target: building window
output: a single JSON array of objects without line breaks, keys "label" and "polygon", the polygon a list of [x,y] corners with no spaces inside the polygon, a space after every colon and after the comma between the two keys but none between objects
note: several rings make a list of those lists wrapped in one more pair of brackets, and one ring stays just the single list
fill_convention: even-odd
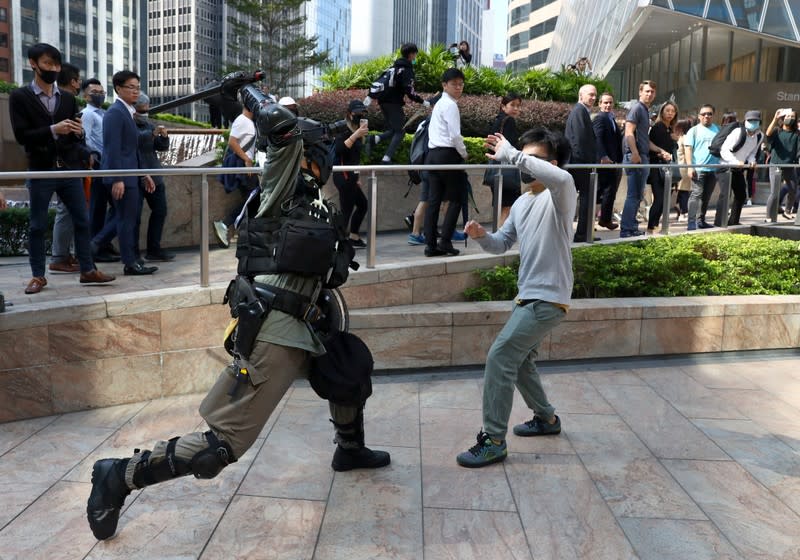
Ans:
[{"label": "building window", "polygon": [[0,8],[0,22],[7,22],[8,18],[7,8],[2,7],[4,8]]},{"label": "building window", "polygon": [[6,33],[0,33],[0,48],[7,48],[8,46],[8,34]]}]

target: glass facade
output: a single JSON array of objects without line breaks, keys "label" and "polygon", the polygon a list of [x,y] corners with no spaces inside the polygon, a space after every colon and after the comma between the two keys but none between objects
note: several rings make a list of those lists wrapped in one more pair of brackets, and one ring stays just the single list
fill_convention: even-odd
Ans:
[{"label": "glass facade", "polygon": [[[800,101],[800,36],[798,30],[800,1],[773,0],[598,0],[575,0],[563,3],[547,61],[548,67],[556,69],[586,55],[592,62],[594,71],[610,80],[619,100],[636,99],[640,81],[653,80],[657,83],[658,99],[672,98],[688,113],[702,102],[710,102],[724,109],[739,111],[755,108],[769,111],[786,105],[786,100]],[[586,13],[602,14],[602,17],[583,18]]]}]

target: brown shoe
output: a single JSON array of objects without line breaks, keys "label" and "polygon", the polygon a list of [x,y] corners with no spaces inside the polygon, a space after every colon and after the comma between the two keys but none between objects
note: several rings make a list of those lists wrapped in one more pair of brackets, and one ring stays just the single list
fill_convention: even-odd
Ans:
[{"label": "brown shoe", "polygon": [[76,261],[73,265],[70,258],[66,260],[61,262],[53,262],[49,264],[49,270],[53,272],[70,273],[76,273],[80,272],[80,266]]},{"label": "brown shoe", "polygon": [[47,285],[47,281],[45,277],[33,277],[29,282],[25,290],[25,294],[34,294],[38,293]]},{"label": "brown shoe", "polygon": [[610,221],[598,221],[598,225],[612,231],[618,228],[619,227],[617,223]]},{"label": "brown shoe", "polygon": [[104,283],[111,282],[115,280],[115,276],[109,275],[102,272],[97,269],[87,272],[82,272],[80,276],[80,283]]}]

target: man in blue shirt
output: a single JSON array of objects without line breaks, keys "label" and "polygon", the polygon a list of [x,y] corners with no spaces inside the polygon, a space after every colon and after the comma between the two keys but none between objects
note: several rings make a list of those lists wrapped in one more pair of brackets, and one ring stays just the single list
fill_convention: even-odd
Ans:
[{"label": "man in blue shirt", "polygon": [[719,158],[709,153],[709,147],[713,139],[719,131],[719,127],[712,122],[715,109],[712,105],[706,104],[701,107],[699,114],[700,121],[698,125],[691,128],[684,137],[684,144],[686,161],[691,163],[694,167],[689,169],[689,175],[692,181],[692,189],[688,204],[688,217],[687,230],[705,229],[715,227],[705,221],[705,213],[717,181],[715,169],[703,166],[719,163]]},{"label": "man in blue shirt", "polygon": [[[651,142],[648,135],[650,126],[649,109],[655,97],[656,89],[656,83],[648,80],[639,84],[639,100],[630,110],[626,117],[625,132],[623,147],[623,162],[631,164],[649,164],[649,151],[659,153],[664,161],[671,161],[671,155]],[[623,209],[620,234],[621,238],[640,236],[644,233],[638,229],[638,222],[636,217],[649,171],[647,168],[626,169],[627,181],[627,194]]]}]

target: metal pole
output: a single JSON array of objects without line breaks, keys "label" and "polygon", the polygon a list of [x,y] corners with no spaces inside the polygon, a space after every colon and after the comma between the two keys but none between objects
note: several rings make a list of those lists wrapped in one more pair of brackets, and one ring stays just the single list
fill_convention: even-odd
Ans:
[{"label": "metal pole", "polygon": [[767,213],[767,220],[774,223],[777,222],[777,217],[779,205],[781,178],[781,173],[780,168],[776,166],[772,166],[770,169],[770,194],[767,203],[766,211]]},{"label": "metal pole", "polygon": [[370,171],[370,201],[369,236],[367,250],[367,268],[375,268],[376,258],[377,218],[377,179],[376,170]]},{"label": "metal pole", "polygon": [[200,242],[201,246],[200,263],[200,281],[201,287],[209,287],[209,188],[206,174],[201,174],[201,198],[200,202],[201,224],[201,238]]},{"label": "metal pole", "polygon": [[495,232],[499,229],[500,225],[502,210],[502,202],[503,178],[502,169],[498,171],[495,182],[496,194],[495,198],[496,202],[496,206],[493,227],[493,231]]},{"label": "metal pole", "polygon": [[669,220],[671,204],[671,193],[672,177],[671,168],[668,166],[664,168],[663,202],[661,225],[661,232],[664,236],[669,234]]},{"label": "metal pole", "polygon": [[589,198],[587,208],[586,224],[587,224],[585,241],[590,244],[594,242],[595,222],[595,214],[597,194],[598,184],[598,176],[596,168],[592,168],[590,175],[590,185]]},{"label": "metal pole", "polygon": [[718,198],[714,225],[718,227],[727,228],[728,226],[730,199],[731,176],[731,172],[726,170],[726,171],[717,174],[717,178],[720,188],[719,198]]}]

